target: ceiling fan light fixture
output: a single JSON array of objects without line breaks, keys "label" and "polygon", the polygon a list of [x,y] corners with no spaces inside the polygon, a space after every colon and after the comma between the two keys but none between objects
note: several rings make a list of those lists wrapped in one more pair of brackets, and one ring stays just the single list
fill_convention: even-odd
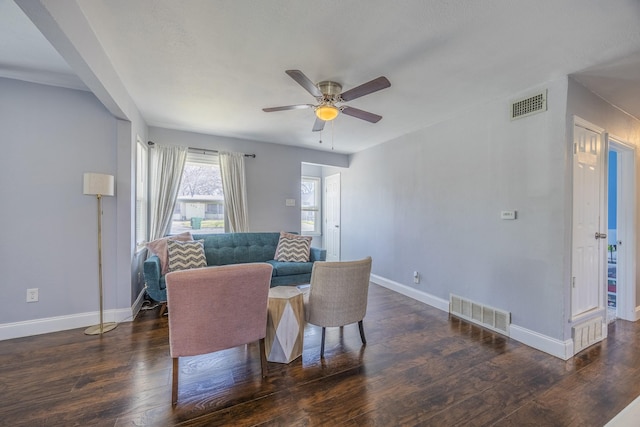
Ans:
[{"label": "ceiling fan light fixture", "polygon": [[316,108],[315,113],[318,118],[324,121],[330,121],[336,118],[339,113],[339,109],[333,105],[325,104],[326,105],[321,105]]}]

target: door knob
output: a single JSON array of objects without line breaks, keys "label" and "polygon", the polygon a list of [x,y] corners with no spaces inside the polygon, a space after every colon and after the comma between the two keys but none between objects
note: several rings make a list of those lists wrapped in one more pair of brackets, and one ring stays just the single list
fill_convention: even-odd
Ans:
[{"label": "door knob", "polygon": [[602,233],[596,232],[595,235],[595,239],[603,239],[607,237],[607,235],[606,233]]}]

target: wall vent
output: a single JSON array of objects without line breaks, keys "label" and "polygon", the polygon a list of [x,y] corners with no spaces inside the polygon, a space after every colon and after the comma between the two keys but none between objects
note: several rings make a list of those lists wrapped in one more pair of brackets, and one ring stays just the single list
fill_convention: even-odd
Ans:
[{"label": "wall vent", "polygon": [[477,324],[499,333],[509,336],[509,328],[511,316],[509,312],[497,309],[451,294],[450,295],[449,313],[453,315]]},{"label": "wall vent", "polygon": [[528,97],[513,101],[511,105],[511,120],[517,119],[539,113],[547,110],[547,90],[543,91]]},{"label": "wall vent", "polygon": [[603,317],[597,317],[581,324],[577,325],[572,328],[572,332],[574,344],[574,355],[597,342],[602,341],[603,337]]}]

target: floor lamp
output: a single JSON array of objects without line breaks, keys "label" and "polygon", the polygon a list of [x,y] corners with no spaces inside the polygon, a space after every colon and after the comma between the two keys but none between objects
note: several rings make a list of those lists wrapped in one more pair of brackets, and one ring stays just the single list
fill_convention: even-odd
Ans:
[{"label": "floor lamp", "polygon": [[102,211],[101,200],[103,196],[114,196],[114,176],[105,174],[91,173],[85,173],[83,183],[83,194],[88,195],[95,195],[97,199],[98,244],[98,263],[99,285],[100,324],[92,326],[86,329],[84,333],[88,335],[100,335],[113,329],[118,325],[114,322],[103,323],[103,290],[102,257],[102,233],[101,229],[102,221]]}]

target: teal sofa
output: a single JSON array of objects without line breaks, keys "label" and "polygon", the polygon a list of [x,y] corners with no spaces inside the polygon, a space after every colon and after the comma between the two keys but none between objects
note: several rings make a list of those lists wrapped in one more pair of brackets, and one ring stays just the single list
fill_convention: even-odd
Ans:
[{"label": "teal sofa", "polygon": [[[280,262],[273,260],[280,236],[280,232],[250,232],[248,233],[201,234],[192,234],[193,240],[204,240],[204,250],[208,266],[215,266],[244,263],[259,262],[267,262],[273,266],[271,282],[271,287],[282,285],[293,285],[305,283],[309,283],[314,261],[326,261],[326,250],[312,247],[310,251],[310,262]],[[167,302],[166,290],[165,279],[161,272],[160,259],[154,254],[144,262],[143,268],[146,285],[146,290],[150,298],[158,302]]]}]

